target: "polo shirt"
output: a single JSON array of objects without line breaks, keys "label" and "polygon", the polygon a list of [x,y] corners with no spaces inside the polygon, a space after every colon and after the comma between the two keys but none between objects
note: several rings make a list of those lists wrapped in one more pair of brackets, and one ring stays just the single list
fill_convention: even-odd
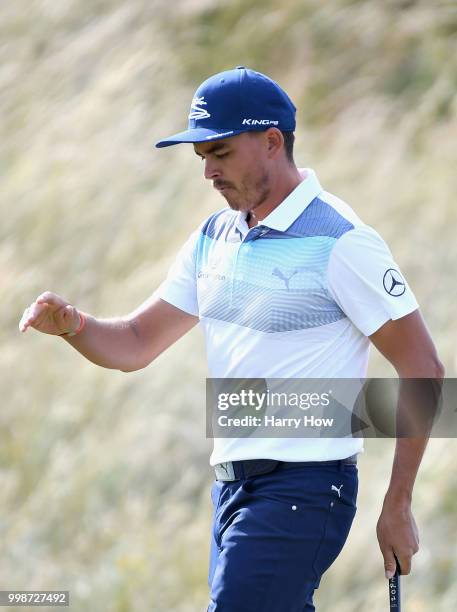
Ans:
[{"label": "polo shirt", "polygon": [[[314,171],[306,168],[306,177],[261,223],[250,229],[243,213],[226,208],[208,217],[190,237],[180,251],[164,283],[157,289],[159,297],[186,312],[199,317],[205,335],[209,372],[215,378],[366,378],[370,345],[368,337],[388,321],[405,316],[418,308],[417,302],[385,242],[374,229],[363,223],[345,202],[323,190]],[[210,463],[249,459],[268,458],[284,461],[313,461],[339,459],[363,451],[362,438],[279,438],[215,438]]]}]

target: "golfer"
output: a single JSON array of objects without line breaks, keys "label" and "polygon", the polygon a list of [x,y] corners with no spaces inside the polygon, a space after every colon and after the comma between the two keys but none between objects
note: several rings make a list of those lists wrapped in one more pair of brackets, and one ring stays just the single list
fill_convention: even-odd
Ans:
[{"label": "golfer", "polygon": [[[324,190],[313,170],[296,168],[293,156],[296,107],[277,83],[264,75],[242,66],[210,77],[199,87],[191,103],[187,130],[156,143],[160,147],[192,142],[195,154],[202,160],[203,174],[229,205],[203,221],[182,248],[164,283],[144,304],[127,316],[106,320],[84,313],[54,293],[44,292],[25,310],[19,326],[22,333],[31,327],[41,332],[59,336],[96,365],[131,372],[145,367],[199,322],[205,333],[210,373],[217,378],[365,378],[371,341],[402,377],[443,377],[443,368],[422,318],[415,298],[384,240],[337,197]],[[298,612],[314,610],[313,593],[345,543],[355,514],[358,480],[356,462],[363,445],[361,438],[215,438],[211,461],[216,477],[212,487],[214,518],[211,539],[209,612]],[[397,557],[404,575],[410,572],[412,555],[418,551],[418,531],[410,508],[413,486],[427,439],[397,439],[392,475],[376,530],[387,577],[394,574]]]}]

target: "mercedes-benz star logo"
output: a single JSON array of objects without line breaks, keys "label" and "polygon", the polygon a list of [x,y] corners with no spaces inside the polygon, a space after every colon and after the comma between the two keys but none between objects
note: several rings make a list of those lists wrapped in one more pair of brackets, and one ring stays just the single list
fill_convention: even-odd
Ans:
[{"label": "mercedes-benz star logo", "polygon": [[383,279],[383,284],[386,291],[390,295],[394,297],[398,297],[404,294],[406,290],[406,285],[401,275],[397,270],[393,269],[388,269],[385,273]]}]

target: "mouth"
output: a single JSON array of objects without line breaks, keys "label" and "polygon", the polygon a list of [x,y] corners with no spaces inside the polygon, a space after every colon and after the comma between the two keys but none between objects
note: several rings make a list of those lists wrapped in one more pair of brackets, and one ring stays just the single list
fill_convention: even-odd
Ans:
[{"label": "mouth", "polygon": [[213,186],[215,189],[222,193],[223,192],[229,189],[231,189],[233,188],[229,185],[225,183],[214,183]]}]

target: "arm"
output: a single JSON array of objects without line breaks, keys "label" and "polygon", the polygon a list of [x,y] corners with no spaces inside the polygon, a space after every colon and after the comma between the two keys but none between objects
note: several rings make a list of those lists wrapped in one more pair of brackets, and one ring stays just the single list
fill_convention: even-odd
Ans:
[{"label": "arm", "polygon": [[[377,533],[379,545],[384,558],[386,577],[389,578],[394,574],[396,565],[394,553],[400,563],[402,574],[409,574],[411,569],[411,558],[418,550],[418,531],[411,509],[412,494],[416,476],[428,441],[428,437],[406,437],[397,439],[390,483],[384,499],[383,507],[377,526]],[[417,310],[408,315],[396,320],[389,320],[369,338],[382,354],[392,363],[400,378],[428,378],[441,380],[444,376],[444,368],[438,357],[432,340],[419,311]],[[431,405],[430,410],[436,408]],[[412,405],[411,412],[415,411]]]},{"label": "arm", "polygon": [[[198,323],[198,317],[188,314],[157,297],[153,296],[128,316],[111,319],[99,319],[85,314],[86,324],[83,330],[75,336],[64,336],[64,339],[85,357],[94,363],[103,367],[125,371],[134,371],[145,367],[154,359]],[[74,331],[79,327],[80,317],[78,310],[61,297],[51,292],[45,292],[25,311],[18,328],[24,333],[30,327],[47,334],[58,335]]]}]

